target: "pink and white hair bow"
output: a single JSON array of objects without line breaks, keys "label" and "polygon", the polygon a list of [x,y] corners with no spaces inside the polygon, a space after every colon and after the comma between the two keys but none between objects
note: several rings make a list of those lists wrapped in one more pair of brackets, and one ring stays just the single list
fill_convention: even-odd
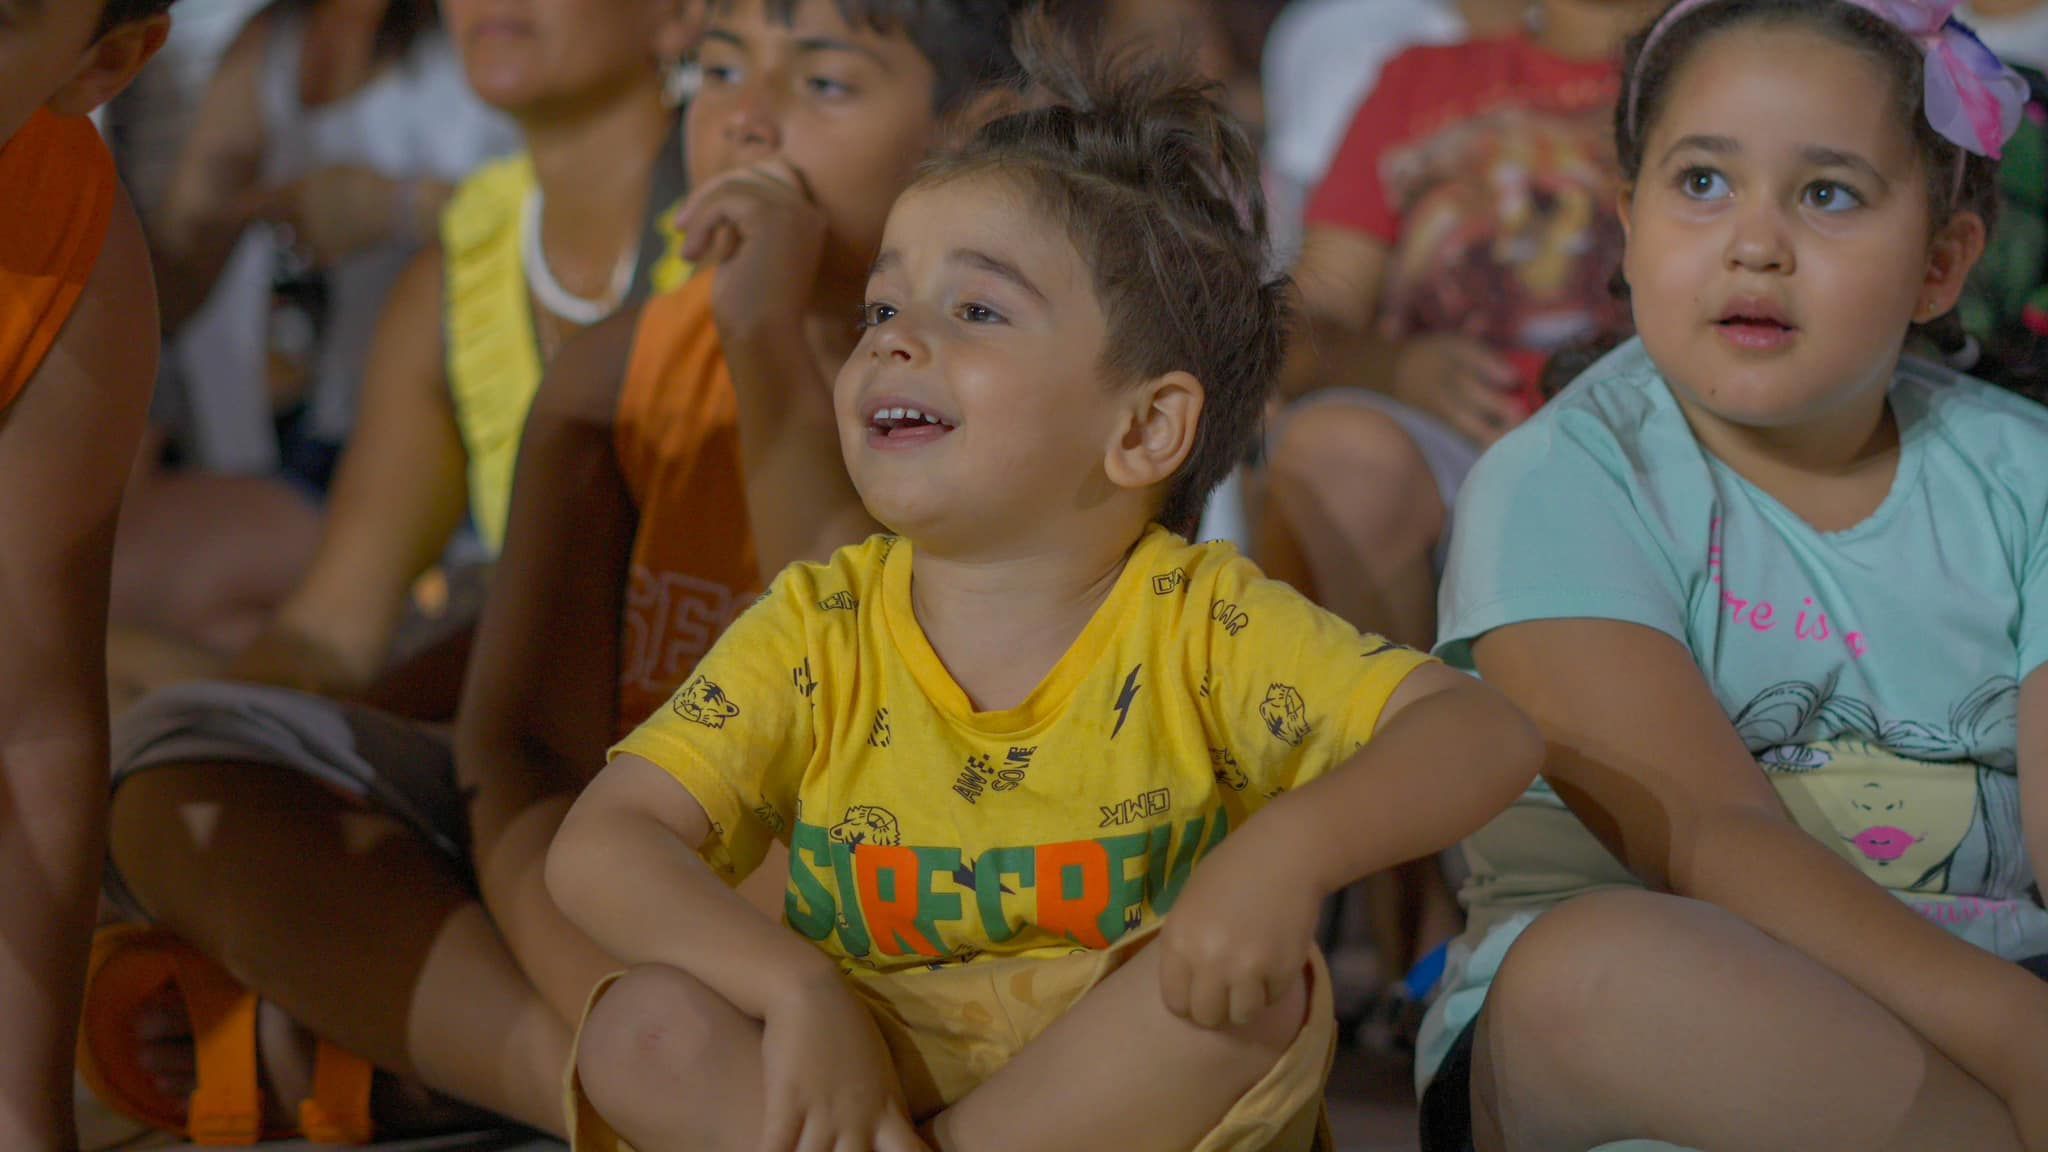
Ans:
[{"label": "pink and white hair bow", "polygon": [[[1926,117],[1939,134],[1970,153],[1996,159],[2019,126],[2029,90],[2025,80],[2004,63],[1964,24],[1953,16],[1960,0],[1841,0],[1876,15],[1904,31],[1920,45],[1925,55],[1923,101]],[[1717,0],[1682,0],[1668,9],[1647,37],[1640,58],[1645,59],[1667,31],[1687,14]],[[1636,128],[1637,89],[1628,92],[1630,129]]]}]

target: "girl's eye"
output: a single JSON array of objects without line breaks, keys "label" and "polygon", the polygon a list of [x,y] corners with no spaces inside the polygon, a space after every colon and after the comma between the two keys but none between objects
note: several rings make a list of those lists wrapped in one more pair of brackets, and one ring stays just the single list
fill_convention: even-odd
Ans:
[{"label": "girl's eye", "polygon": [[898,312],[894,306],[884,303],[867,303],[861,307],[859,326],[862,330],[878,327],[894,317]]},{"label": "girl's eye", "polygon": [[1862,201],[1855,191],[1840,183],[1829,181],[1822,181],[1808,186],[1803,199],[1812,207],[1826,213],[1843,213],[1862,206]]},{"label": "girl's eye", "polygon": [[1003,318],[993,310],[984,305],[971,303],[962,306],[959,311],[962,319],[973,324],[982,324],[1001,323]]},{"label": "girl's eye", "polygon": [[1705,201],[1724,199],[1730,192],[1725,176],[1716,171],[1704,168],[1691,168],[1681,173],[1678,182],[1681,192],[1690,199]]},{"label": "girl's eye", "polygon": [[699,69],[702,83],[707,86],[730,86],[738,82],[738,70],[734,67],[723,65],[702,64]]},{"label": "girl's eye", "polygon": [[806,87],[812,94],[827,98],[838,98],[852,95],[852,88],[841,82],[824,76],[813,76],[805,80]]}]

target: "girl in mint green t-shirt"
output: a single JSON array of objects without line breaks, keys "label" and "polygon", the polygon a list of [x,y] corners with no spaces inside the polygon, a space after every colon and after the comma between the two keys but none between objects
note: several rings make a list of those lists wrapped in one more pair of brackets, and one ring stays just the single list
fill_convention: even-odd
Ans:
[{"label": "girl in mint green t-shirt", "polygon": [[1464,491],[1442,599],[1440,653],[1498,686],[1542,724],[1553,746],[1544,782],[1470,842],[1472,919],[1423,1034],[1426,1147],[1580,1148],[1646,1135],[1701,1148],[2048,1148],[2048,988],[2019,964],[2048,954],[2034,860],[2048,849],[2048,596],[2048,411],[1983,383],[1901,357],[1911,329],[1946,317],[1985,245],[1998,151],[2018,120],[2021,84],[1934,0],[1683,0],[1634,45],[1617,130],[1629,240],[1625,268],[1639,333],[1481,461]]}]

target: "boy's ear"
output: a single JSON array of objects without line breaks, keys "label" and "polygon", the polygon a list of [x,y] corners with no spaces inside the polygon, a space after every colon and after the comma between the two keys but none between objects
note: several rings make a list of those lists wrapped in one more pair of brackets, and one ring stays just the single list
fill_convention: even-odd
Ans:
[{"label": "boy's ear", "polygon": [[171,21],[167,14],[157,14],[146,18],[123,23],[110,30],[87,48],[71,78],[46,102],[49,111],[62,115],[86,115],[99,108],[121,92],[162,47],[170,33]]},{"label": "boy's ear", "polygon": [[1927,266],[1919,302],[1913,317],[1915,323],[1924,324],[1943,316],[1955,307],[1975,266],[1984,254],[1988,240],[1984,219],[1974,212],[1959,211],[1936,233],[1930,246]]},{"label": "boy's ear", "polygon": [[1105,456],[1105,471],[1111,482],[1124,489],[1144,489],[1165,482],[1175,475],[1194,449],[1205,399],[1204,386],[1191,374],[1177,370],[1148,381],[1132,390],[1127,416]]},{"label": "boy's ear", "polygon": [[1618,218],[1623,230],[1625,242],[1630,233],[1632,225],[1633,197],[1635,189],[1633,184],[1624,184],[1616,193],[1616,209]]}]

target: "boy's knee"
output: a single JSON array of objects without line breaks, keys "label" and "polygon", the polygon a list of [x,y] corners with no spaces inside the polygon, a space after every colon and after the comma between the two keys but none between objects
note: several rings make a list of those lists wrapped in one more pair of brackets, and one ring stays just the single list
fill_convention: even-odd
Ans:
[{"label": "boy's knee", "polygon": [[108,847],[111,861],[131,891],[154,911],[155,881],[175,875],[205,849],[205,829],[218,822],[198,817],[197,810],[223,805],[236,791],[233,777],[242,770],[208,765],[182,765],[157,768],[123,779],[112,795],[109,808]]},{"label": "boy's knee", "polygon": [[592,1104],[604,1115],[617,1117],[644,1115],[659,1102],[669,1102],[688,1094],[696,1071],[708,1060],[731,1058],[730,1038],[724,1026],[734,1011],[694,977],[662,964],[633,968],[617,980],[588,1012],[578,1038],[577,1071]]},{"label": "boy's knee", "polygon": [[1379,409],[1363,404],[1324,403],[1293,413],[1280,432],[1270,464],[1276,493],[1293,499],[1310,492],[1368,514],[1416,520],[1418,529],[1430,526],[1419,522],[1428,519],[1440,526],[1444,511],[1433,473],[1419,446],[1400,423]]}]

